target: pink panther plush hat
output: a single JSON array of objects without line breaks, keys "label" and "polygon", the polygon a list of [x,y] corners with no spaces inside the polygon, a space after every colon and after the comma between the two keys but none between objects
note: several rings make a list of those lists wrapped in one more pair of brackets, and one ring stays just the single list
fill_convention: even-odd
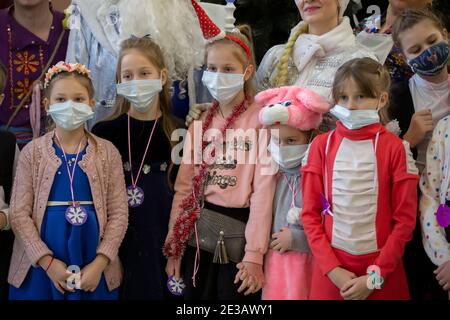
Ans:
[{"label": "pink panther plush hat", "polygon": [[275,124],[281,124],[290,126],[298,129],[304,131],[315,129],[319,126],[322,120],[322,114],[328,112],[331,106],[324,97],[308,89],[296,86],[286,86],[263,91],[256,95],[255,102],[263,107],[259,114],[259,119],[260,123],[267,126]]}]

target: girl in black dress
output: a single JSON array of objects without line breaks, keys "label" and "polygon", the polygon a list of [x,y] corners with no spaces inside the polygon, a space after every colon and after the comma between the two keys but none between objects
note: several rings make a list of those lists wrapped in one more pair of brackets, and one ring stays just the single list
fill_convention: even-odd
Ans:
[{"label": "girl in black dress", "polygon": [[161,250],[166,236],[173,195],[172,188],[175,172],[171,159],[172,146],[170,136],[177,126],[171,111],[169,92],[168,74],[160,48],[148,37],[139,38],[133,37],[122,42],[117,69],[117,109],[111,120],[99,123],[93,129],[93,133],[112,142],[121,153],[124,167],[130,213],[128,229],[120,250],[120,257],[124,267],[124,278],[122,292],[122,299],[165,299],[169,294],[166,284],[167,279],[164,270],[166,261]]}]

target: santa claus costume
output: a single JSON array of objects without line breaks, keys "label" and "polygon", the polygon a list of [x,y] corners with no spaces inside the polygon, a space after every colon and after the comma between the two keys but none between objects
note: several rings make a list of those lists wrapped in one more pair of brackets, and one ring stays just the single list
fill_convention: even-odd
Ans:
[{"label": "santa claus costume", "polygon": [[306,234],[316,262],[313,274],[310,299],[342,299],[339,290],[328,277],[328,273],[338,266],[354,273],[358,277],[368,274],[375,270],[379,278],[384,279],[384,285],[374,290],[367,299],[409,299],[409,292],[402,260],[405,245],[411,239],[416,219],[418,174],[408,144],[389,132],[379,122],[351,130],[338,121],[336,129],[323,135],[318,136],[313,142],[302,166],[303,211],[302,218]]}]

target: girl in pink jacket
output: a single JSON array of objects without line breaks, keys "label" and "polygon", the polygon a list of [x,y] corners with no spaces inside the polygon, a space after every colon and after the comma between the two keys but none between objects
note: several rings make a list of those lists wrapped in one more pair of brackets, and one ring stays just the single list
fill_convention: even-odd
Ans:
[{"label": "girl in pink jacket", "polygon": [[[258,143],[258,134],[261,127],[258,120],[258,107],[252,103],[252,79],[254,65],[249,36],[238,32],[226,33],[220,30],[210,20],[194,0],[193,5],[197,9],[205,37],[209,40],[206,50],[206,61],[207,69],[202,80],[215,100],[200,122],[190,125],[183,151],[183,159],[175,185],[175,193],[164,252],[168,259],[166,271],[169,276],[180,278],[181,256],[184,263],[184,278],[186,285],[185,299],[231,299],[254,298],[264,283],[262,264],[268,246],[275,181],[273,175],[265,174],[260,162],[254,161],[262,144]],[[197,149],[195,140],[201,142]],[[261,150],[266,152],[267,143]],[[228,130],[234,129],[235,136]],[[236,283],[243,279],[241,286]],[[200,152],[200,161],[196,161]]]}]

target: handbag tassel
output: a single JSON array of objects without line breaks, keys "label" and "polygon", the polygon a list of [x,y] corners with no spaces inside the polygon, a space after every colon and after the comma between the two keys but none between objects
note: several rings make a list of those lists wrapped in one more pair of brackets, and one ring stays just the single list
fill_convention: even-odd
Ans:
[{"label": "handbag tassel", "polygon": [[218,239],[214,254],[213,263],[224,264],[228,264],[229,262],[224,240],[224,232],[220,231],[219,239]]}]

